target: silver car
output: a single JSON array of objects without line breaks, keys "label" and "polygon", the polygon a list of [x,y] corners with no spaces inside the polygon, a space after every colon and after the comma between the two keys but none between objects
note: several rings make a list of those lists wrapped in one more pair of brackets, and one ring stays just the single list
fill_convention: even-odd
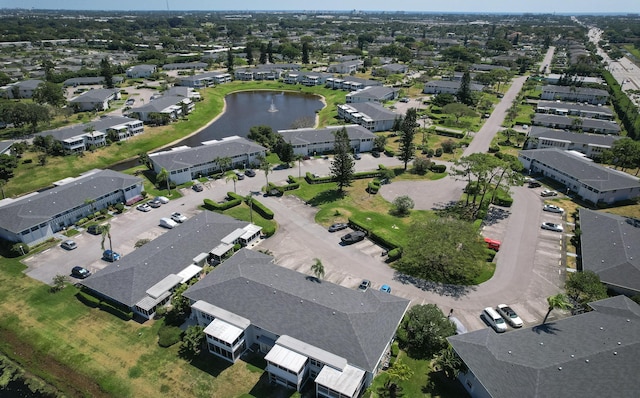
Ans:
[{"label": "silver car", "polygon": [[541,224],[541,228],[543,229],[552,231],[557,232],[563,232],[563,228],[562,225],[549,222],[545,222]]},{"label": "silver car", "polygon": [[545,211],[555,213],[560,213],[560,214],[564,213],[564,209],[555,205],[547,204],[546,203],[543,207],[543,211]]}]

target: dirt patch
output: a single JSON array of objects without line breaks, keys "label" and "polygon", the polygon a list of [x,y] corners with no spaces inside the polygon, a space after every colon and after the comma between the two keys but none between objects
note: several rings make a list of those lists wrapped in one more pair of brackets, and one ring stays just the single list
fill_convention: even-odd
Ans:
[{"label": "dirt patch", "polygon": [[44,381],[51,384],[66,395],[72,397],[83,397],[87,396],[98,397],[109,397],[109,394],[102,391],[97,383],[86,377],[76,372],[49,356],[36,351],[27,343],[18,338],[15,334],[10,331],[4,329],[0,329],[0,341],[2,341],[0,348],[2,352],[25,369],[29,369],[28,376],[35,377],[38,373]]}]

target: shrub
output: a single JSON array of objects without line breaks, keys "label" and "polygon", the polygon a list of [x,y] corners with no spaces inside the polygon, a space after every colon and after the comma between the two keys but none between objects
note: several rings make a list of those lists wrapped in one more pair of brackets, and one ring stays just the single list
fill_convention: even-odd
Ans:
[{"label": "shrub", "polygon": [[398,247],[398,248],[393,249],[388,252],[388,257],[390,261],[396,260],[401,257],[402,253],[402,248]]},{"label": "shrub", "polygon": [[436,149],[435,153],[435,157],[441,157],[443,153],[442,147],[441,149],[440,147]]},{"label": "shrub", "polygon": [[430,167],[430,170],[435,173],[444,173],[446,170],[446,165],[432,163]]},{"label": "shrub", "polygon": [[497,145],[492,145],[494,146],[490,146],[488,150],[489,153],[496,153],[500,151],[500,147]]},{"label": "shrub", "polygon": [[392,148],[388,147],[385,147],[384,150],[385,155],[389,157],[393,157],[395,156],[395,152]]},{"label": "shrub", "polygon": [[446,129],[436,128],[434,132],[438,135],[456,138],[460,139],[465,137],[465,133],[461,132],[457,132],[445,130]]},{"label": "shrub", "polygon": [[422,175],[426,174],[427,172],[430,168],[432,162],[427,158],[423,157],[419,157],[414,160],[413,165],[413,169],[415,173]]},{"label": "shrub", "polygon": [[117,212],[121,213],[123,212],[125,207],[124,204],[120,203],[118,203],[113,207],[115,208]]},{"label": "shrub", "polygon": [[406,195],[396,197],[393,201],[393,205],[395,208],[395,213],[401,216],[409,214],[409,211],[413,208],[415,204],[412,198]]},{"label": "shrub", "polygon": [[223,211],[229,209],[238,205],[242,203],[242,196],[234,194],[238,197],[227,201],[223,203],[218,203],[210,199],[204,199],[204,207],[209,210],[216,211]]},{"label": "shrub", "polygon": [[368,183],[367,192],[371,194],[377,194],[377,193],[380,188],[380,180],[378,179],[374,179],[374,180]]},{"label": "shrub", "polygon": [[428,149],[427,152],[427,157],[431,158],[432,157],[434,156],[435,152],[433,149]]},{"label": "shrub", "polygon": [[182,331],[178,326],[172,326],[162,325],[158,331],[158,344],[162,347],[166,348],[171,346],[181,341]]},{"label": "shrub", "polygon": [[453,153],[456,147],[456,143],[453,140],[449,139],[441,143],[442,148],[445,153]]},{"label": "shrub", "polygon": [[16,257],[28,254],[29,252],[29,246],[25,244],[20,242],[15,244],[11,246],[11,254]]}]

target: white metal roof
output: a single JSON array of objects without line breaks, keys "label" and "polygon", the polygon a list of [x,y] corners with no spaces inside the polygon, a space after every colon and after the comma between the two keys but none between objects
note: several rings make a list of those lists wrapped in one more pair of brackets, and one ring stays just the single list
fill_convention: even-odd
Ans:
[{"label": "white metal roof", "polygon": [[199,266],[194,264],[191,264],[185,268],[176,275],[182,278],[181,283],[185,283],[186,282],[198,274],[202,269],[203,268]]},{"label": "white metal roof", "polygon": [[171,295],[171,291],[166,291],[158,297],[157,298],[153,298],[149,296],[147,296],[141,300],[137,303],[136,302],[136,306],[144,310],[149,311],[159,303],[163,301],[166,298]]},{"label": "white metal roof", "polygon": [[262,227],[253,224],[249,224],[243,228],[245,232],[241,237],[241,239],[247,240],[260,231],[261,231]]},{"label": "white metal roof", "polygon": [[233,245],[234,242],[244,234],[244,229],[240,228],[239,228],[229,234],[222,239],[221,242],[224,243]]},{"label": "white metal roof", "polygon": [[265,357],[265,360],[297,373],[301,371],[309,358],[298,353],[276,344]]},{"label": "white metal roof", "polygon": [[318,384],[324,386],[347,396],[353,396],[361,384],[361,382],[365,374],[365,371],[347,364],[343,371],[338,370],[328,366],[323,367],[314,381]]},{"label": "white metal roof", "polygon": [[231,243],[222,243],[220,244],[210,251],[210,254],[220,257],[221,257],[235,246]]},{"label": "white metal roof", "polygon": [[146,294],[155,299],[162,295],[166,292],[170,291],[173,287],[182,282],[182,277],[174,274],[170,274],[154,285],[146,291]]},{"label": "white metal roof", "polygon": [[216,317],[203,331],[208,335],[215,337],[218,339],[231,344],[241,335],[244,330],[222,320]]},{"label": "white metal roof", "polygon": [[305,355],[338,369],[344,369],[347,365],[347,361],[346,359],[317,347],[304,342],[287,335],[283,335],[277,339],[277,344]]},{"label": "white metal roof", "polygon": [[221,308],[201,300],[200,300],[192,305],[192,309],[193,308],[208,314],[214,317],[214,318],[224,320],[224,321],[244,330],[250,326],[251,322],[247,319],[236,314],[230,312]]}]

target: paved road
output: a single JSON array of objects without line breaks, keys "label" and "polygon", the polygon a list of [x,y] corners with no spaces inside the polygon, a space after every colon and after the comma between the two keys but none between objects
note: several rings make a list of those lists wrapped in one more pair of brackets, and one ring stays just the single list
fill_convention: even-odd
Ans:
[{"label": "paved road", "polygon": [[554,46],[550,46],[547,51],[543,60],[539,68],[539,72],[545,74],[551,73],[550,72],[550,67],[555,51],[556,48]]}]

